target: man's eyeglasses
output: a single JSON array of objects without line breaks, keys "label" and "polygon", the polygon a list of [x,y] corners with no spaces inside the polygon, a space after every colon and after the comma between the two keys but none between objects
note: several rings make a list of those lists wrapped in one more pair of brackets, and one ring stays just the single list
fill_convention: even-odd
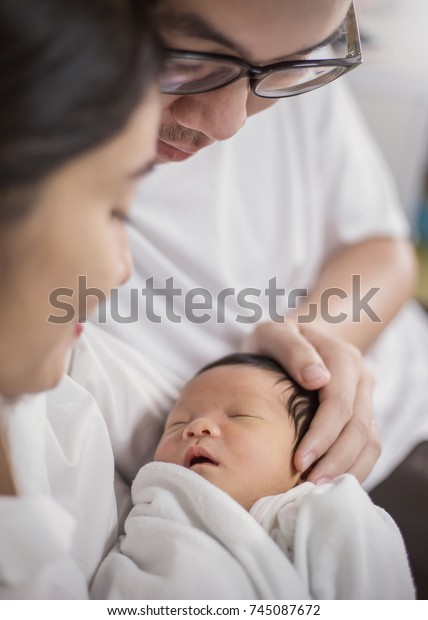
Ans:
[{"label": "man's eyeglasses", "polygon": [[302,59],[286,61],[264,66],[253,66],[234,56],[167,49],[165,68],[161,78],[161,91],[166,94],[181,95],[190,95],[208,92],[224,87],[242,78],[248,78],[251,91],[256,96],[266,98],[278,98],[294,96],[316,89],[332,81],[362,63],[362,52],[357,20],[353,3],[352,3],[344,23],[344,31],[342,37],[346,52],[344,57],[324,59],[320,58],[320,50],[313,51]]}]

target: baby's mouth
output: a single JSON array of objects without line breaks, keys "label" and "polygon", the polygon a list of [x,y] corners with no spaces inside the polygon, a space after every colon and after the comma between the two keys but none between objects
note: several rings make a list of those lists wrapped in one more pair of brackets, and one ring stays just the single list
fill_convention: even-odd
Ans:
[{"label": "baby's mouth", "polygon": [[195,445],[196,446],[192,446],[186,451],[183,465],[187,468],[191,468],[196,465],[218,466],[219,462],[211,456],[211,454],[206,450],[203,447]]}]

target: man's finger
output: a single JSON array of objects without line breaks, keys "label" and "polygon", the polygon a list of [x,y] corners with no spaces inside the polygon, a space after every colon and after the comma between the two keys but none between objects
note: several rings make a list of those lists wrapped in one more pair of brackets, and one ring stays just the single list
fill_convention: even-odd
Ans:
[{"label": "man's finger", "polygon": [[325,387],[320,390],[320,405],[306,433],[296,451],[294,461],[297,470],[303,472],[316,461],[325,455],[330,448],[338,439],[343,430],[350,420],[354,412],[354,404],[358,379],[355,374],[355,370],[343,365],[333,372],[331,381]]},{"label": "man's finger", "polygon": [[[379,440],[377,430],[372,423],[372,395],[374,383],[372,375],[367,369],[363,368],[353,399],[352,392],[348,392],[348,400],[343,400],[343,392],[341,396],[341,403],[334,418],[328,411],[332,398],[325,399],[315,417],[308,432],[309,437],[304,437],[300,446],[302,453],[296,453],[296,457],[302,461],[295,460],[296,467],[307,464],[304,461],[304,455],[307,450],[315,452],[318,462],[308,478],[314,482],[319,482],[350,471],[357,473],[359,479],[369,473],[379,455]],[[310,443],[315,439],[309,435],[311,431],[315,433],[318,443],[315,448]],[[339,424],[348,418],[335,439]],[[323,451],[323,440],[329,446]],[[309,445],[302,445],[306,438]],[[324,415],[328,415],[327,420],[323,422]],[[323,389],[327,391],[330,385]]]},{"label": "man's finger", "polygon": [[318,389],[326,385],[330,378],[330,373],[316,349],[300,332],[296,324],[292,321],[286,321],[280,324],[270,322],[259,325],[245,342],[245,350],[252,352],[270,356],[277,360],[300,385],[307,389]]},{"label": "man's finger", "polygon": [[349,472],[352,468],[356,469],[357,463],[365,448],[367,441],[367,435],[362,424],[357,434],[355,425],[350,423],[341,434],[329,451],[321,458],[313,469],[308,477],[309,480],[317,484],[331,480],[340,475]]},{"label": "man's finger", "polygon": [[361,482],[365,480],[371,472],[381,453],[381,448],[380,435],[377,429],[374,425],[374,421],[372,421],[373,425],[372,430],[372,436],[362,452],[349,470],[349,473],[353,475]]}]

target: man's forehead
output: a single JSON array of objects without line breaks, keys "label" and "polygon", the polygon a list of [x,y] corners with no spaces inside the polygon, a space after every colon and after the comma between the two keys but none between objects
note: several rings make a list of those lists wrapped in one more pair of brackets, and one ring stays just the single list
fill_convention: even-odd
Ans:
[{"label": "man's forehead", "polygon": [[[224,48],[248,60],[270,61],[317,47],[335,34],[343,22],[350,4],[350,0],[160,0],[160,24],[168,45],[175,44],[168,38],[177,36],[185,40],[197,40]],[[207,48],[199,51],[209,51]]]}]

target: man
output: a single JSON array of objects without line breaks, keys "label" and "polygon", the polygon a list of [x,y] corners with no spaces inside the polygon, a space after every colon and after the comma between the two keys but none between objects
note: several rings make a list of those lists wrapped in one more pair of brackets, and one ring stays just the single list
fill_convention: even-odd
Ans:
[{"label": "man", "polygon": [[[308,480],[319,483],[347,471],[365,480],[379,454],[379,435],[373,419],[371,403],[373,380],[362,357],[411,295],[415,271],[413,253],[406,238],[407,230],[387,175],[347,94],[336,84],[293,99],[286,98],[322,86],[360,61],[354,7],[344,0],[158,0],[160,29],[168,54],[168,68],[163,85],[165,99],[158,148],[159,167],[141,191],[129,230],[136,273],[120,295],[120,312],[110,307],[108,329],[132,345],[181,386],[203,363],[242,347],[246,336],[248,349],[275,357],[306,388],[322,388],[320,409],[295,455],[295,467],[301,472],[312,468]],[[418,386],[416,401],[406,389],[406,404],[396,401],[402,381],[418,383],[428,364],[420,355],[417,369],[404,368],[401,356],[417,349],[428,337],[421,318],[401,315],[382,337],[373,355],[379,360],[374,372],[381,379],[374,411],[389,443],[383,466],[371,480],[372,485],[386,475],[428,431],[427,422],[415,422],[423,402]],[[344,32],[347,36],[347,49],[338,61],[306,67],[303,61],[335,58],[327,44]],[[414,421],[403,442],[401,423],[408,414]],[[130,289],[138,290],[138,318]],[[260,305],[261,317],[249,297]],[[412,319],[412,334],[406,327]]]}]

